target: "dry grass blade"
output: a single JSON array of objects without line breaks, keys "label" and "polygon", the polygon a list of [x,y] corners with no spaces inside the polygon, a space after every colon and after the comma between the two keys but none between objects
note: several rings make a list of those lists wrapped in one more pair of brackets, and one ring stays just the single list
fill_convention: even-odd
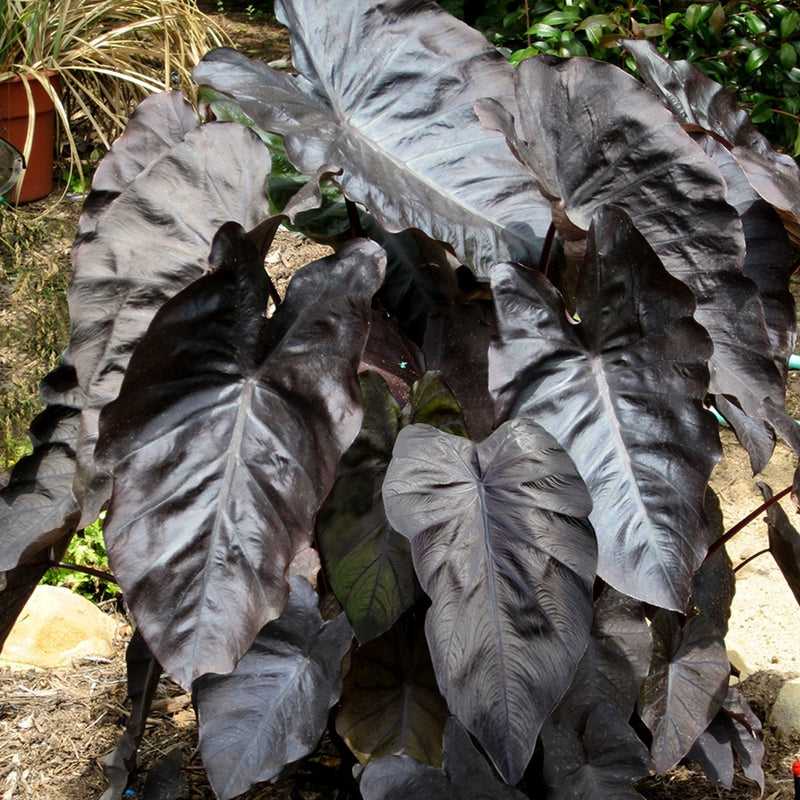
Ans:
[{"label": "dry grass blade", "polygon": [[[39,83],[54,103],[58,120],[71,155],[71,168],[83,176],[80,154],[71,130],[82,121],[89,123],[100,145],[107,149],[123,128],[135,103],[151,92],[180,86],[191,98],[195,89],[190,78],[192,68],[209,49],[229,42],[228,37],[214,21],[200,12],[194,0],[55,0],[8,0],[0,9],[0,81],[19,76]],[[33,136],[33,123],[30,122],[24,155],[28,158]],[[30,88],[26,86],[30,109],[34,108]],[[59,76],[59,83],[51,83],[50,76]]]}]

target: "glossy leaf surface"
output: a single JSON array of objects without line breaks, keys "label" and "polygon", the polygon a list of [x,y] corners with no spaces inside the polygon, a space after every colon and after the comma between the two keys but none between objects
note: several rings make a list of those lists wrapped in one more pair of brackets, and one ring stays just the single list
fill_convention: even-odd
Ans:
[{"label": "glossy leaf surface", "polygon": [[596,555],[593,533],[584,518],[592,505],[572,462],[551,436],[530,420],[518,419],[503,425],[479,445],[420,424],[407,427],[399,434],[382,492],[390,524],[411,540],[415,569],[422,586],[433,602],[426,619],[426,632],[439,685],[451,711],[476,736],[508,783],[516,783],[529,762],[540,726],[566,688],[587,642],[592,615],[591,594]]},{"label": "glossy leaf surface", "polygon": [[281,617],[266,625],[230,675],[205,675],[196,682],[194,693],[198,716],[201,753],[216,795],[223,800],[238,796],[253,784],[273,778],[287,765],[311,753],[316,747],[326,727],[329,709],[338,701],[341,690],[341,662],[350,645],[352,632],[343,614],[324,623],[319,611],[317,595],[305,579],[293,578],[291,596]]},{"label": "glossy leaf surface", "polygon": [[131,362],[120,397],[103,414],[101,452],[114,475],[114,491],[104,529],[110,561],[142,633],[165,670],[185,688],[204,672],[229,673],[264,625],[280,615],[289,593],[284,571],[295,555],[310,544],[314,517],[333,482],[338,461],[359,430],[361,415],[357,370],[369,326],[371,298],[383,278],[384,258],[377,245],[358,239],[335,255],[306,266],[295,275],[283,303],[269,321],[263,315],[268,303],[267,278],[256,249],[234,222],[223,227],[215,240],[211,259],[220,266],[162,307]]},{"label": "glossy leaf surface", "polygon": [[710,541],[702,505],[705,489],[719,450],[716,421],[701,405],[707,388],[706,360],[711,352],[710,341],[691,316],[694,303],[686,288],[666,273],[656,256],[623,213],[613,209],[600,213],[591,232],[577,297],[579,325],[567,317],[561,297],[540,273],[524,276],[511,265],[500,265],[492,274],[499,333],[490,353],[490,387],[512,416],[535,418],[571,455],[591,492],[594,507],[590,518],[598,536],[598,575],[622,592],[660,607],[683,609],[690,595],[692,574],[702,561]]},{"label": "glossy leaf surface", "polygon": [[284,136],[288,156],[300,171],[313,176],[322,166],[343,171],[336,179],[349,198],[361,203],[386,231],[420,228],[433,239],[445,241],[479,274],[486,275],[491,264],[507,259],[536,264],[549,221],[549,209],[528,176],[503,145],[502,136],[482,128],[472,108],[474,100],[488,94],[513,104],[512,68],[479,32],[461,23],[431,1],[374,3],[370,0],[294,0],[290,3],[276,2],[276,17],[291,28],[293,65],[302,76],[287,76],[229,50],[214,50],[194,70],[194,80],[233,100],[261,128]]},{"label": "glossy leaf surface", "polygon": [[639,714],[653,735],[651,750],[657,773],[662,774],[683,758],[720,709],[727,695],[730,666],[721,633],[709,620],[702,616],[690,617],[682,627],[677,614],[661,610],[655,615],[651,627],[654,643],[654,654],[650,673],[644,684],[639,702]]},{"label": "glossy leaf surface", "polygon": [[597,210],[611,203],[623,209],[671,274],[691,288],[697,301],[695,317],[708,331],[714,343],[711,365],[711,392],[736,396],[750,415],[757,416],[765,396],[780,404],[783,393],[781,378],[771,360],[763,311],[756,287],[742,273],[745,256],[744,239],[740,221],[727,202],[724,182],[713,162],[704,155],[667,109],[631,76],[606,63],[585,59],[559,59],[544,56],[524,61],[515,72],[520,116],[517,124],[496,101],[482,101],[477,107],[488,124],[503,130],[515,151],[530,169],[565,220],[555,226],[570,237],[570,225],[587,232]]},{"label": "glossy leaf surface", "polygon": [[[74,273],[68,296],[73,329],[68,352],[77,372],[79,384],[89,397],[84,410],[78,456],[83,473],[82,482],[88,496],[82,499],[84,524],[92,523],[108,495],[102,481],[95,487],[93,456],[100,410],[118,394],[131,355],[161,304],[210,269],[207,258],[213,237],[219,227],[232,219],[250,230],[270,214],[264,191],[270,164],[269,153],[250,130],[231,124],[211,124],[189,131],[181,142],[165,150],[119,194],[97,220],[94,231],[76,242],[72,255]],[[136,134],[149,142],[147,129]]]}]

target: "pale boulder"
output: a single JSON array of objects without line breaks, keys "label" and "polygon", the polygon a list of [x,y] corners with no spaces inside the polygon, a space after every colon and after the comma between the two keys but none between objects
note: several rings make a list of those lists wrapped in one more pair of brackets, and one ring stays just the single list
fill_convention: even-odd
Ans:
[{"label": "pale boulder", "polygon": [[781,687],[770,714],[769,723],[775,729],[788,736],[800,734],[800,677],[788,681]]},{"label": "pale boulder", "polygon": [[41,668],[48,669],[74,666],[74,662],[87,658],[108,658],[113,655],[118,624],[89,601],[65,588],[39,584],[20,615],[0,652],[0,667],[16,669]]}]

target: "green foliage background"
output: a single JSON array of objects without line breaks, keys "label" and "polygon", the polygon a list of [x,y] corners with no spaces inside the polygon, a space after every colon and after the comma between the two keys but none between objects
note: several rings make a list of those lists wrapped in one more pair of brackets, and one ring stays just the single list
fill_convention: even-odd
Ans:
[{"label": "green foliage background", "polygon": [[[671,60],[687,59],[730,91],[749,112],[754,123],[773,145],[797,158],[800,154],[800,11],[790,3],[768,0],[757,2],[699,3],[629,1],[626,5],[607,0],[486,0],[475,24],[491,41],[506,49],[513,64],[538,53],[585,56],[611,61],[635,73],[632,63],[617,44],[619,38],[649,39]],[[442,0],[443,7],[463,18],[468,0]]]}]

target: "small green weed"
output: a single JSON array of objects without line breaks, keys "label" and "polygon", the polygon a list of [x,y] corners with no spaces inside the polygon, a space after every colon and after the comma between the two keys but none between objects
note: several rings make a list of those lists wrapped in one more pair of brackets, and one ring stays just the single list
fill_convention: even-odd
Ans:
[{"label": "small green weed", "polygon": [[[102,529],[102,517],[73,536],[63,560],[63,562],[100,573],[108,573],[108,562],[105,550]],[[101,602],[120,593],[118,586],[111,580],[105,580],[99,575],[71,569],[58,567],[48,570],[43,579],[43,583],[62,586],[82,595],[95,602]]]}]

